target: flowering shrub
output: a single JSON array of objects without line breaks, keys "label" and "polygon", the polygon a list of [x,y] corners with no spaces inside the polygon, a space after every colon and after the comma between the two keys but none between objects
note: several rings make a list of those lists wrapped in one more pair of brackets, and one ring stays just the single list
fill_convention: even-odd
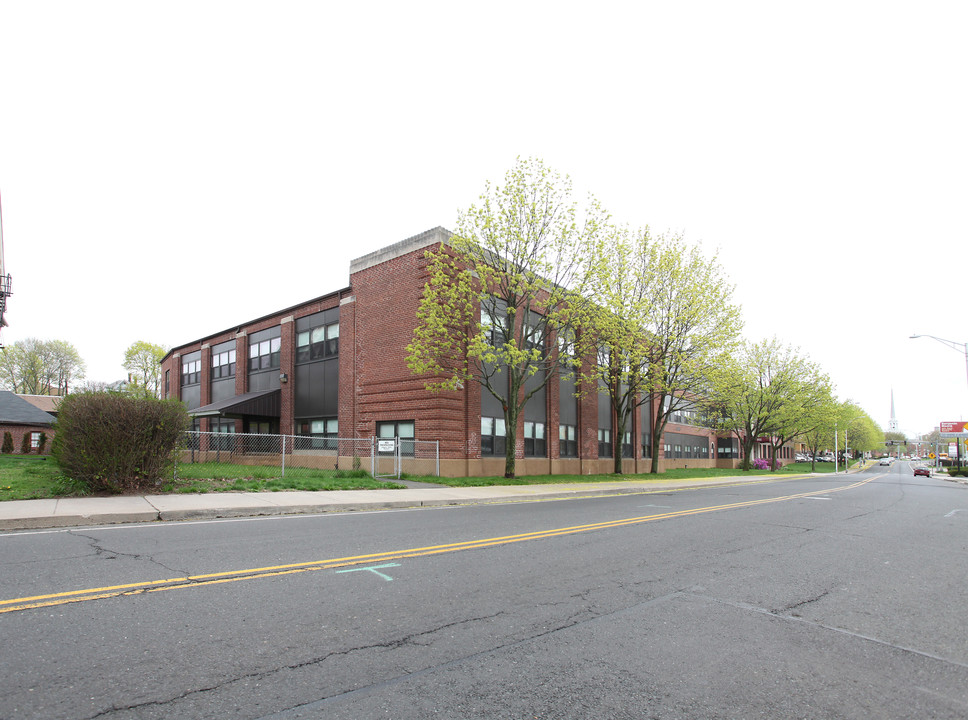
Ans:
[{"label": "flowering shrub", "polygon": [[770,465],[769,460],[762,458],[755,459],[753,464],[753,468],[759,470],[766,470],[770,469]]}]

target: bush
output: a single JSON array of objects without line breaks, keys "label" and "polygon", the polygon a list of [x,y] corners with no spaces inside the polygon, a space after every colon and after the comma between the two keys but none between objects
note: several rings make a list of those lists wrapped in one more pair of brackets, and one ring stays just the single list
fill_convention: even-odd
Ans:
[{"label": "bush", "polygon": [[47,440],[47,436],[45,432],[41,432],[40,434],[38,447],[37,450],[37,454],[43,454],[46,444]]},{"label": "bush", "polygon": [[29,454],[31,450],[30,443],[30,433],[24,433],[22,437],[20,453],[24,455]]},{"label": "bush", "polygon": [[166,477],[172,463],[174,451],[190,421],[181,402],[101,392],[84,392],[69,395],[60,403],[52,452],[64,472],[73,480],[85,483],[92,492],[130,492],[150,487]]},{"label": "bush", "polygon": [[756,458],[753,463],[753,468],[757,470],[766,470],[770,469],[770,463],[768,459],[762,458]]},{"label": "bush", "polygon": [[4,435],[2,446],[0,448],[0,452],[7,454],[12,454],[14,449],[12,436],[10,432],[6,431]]}]

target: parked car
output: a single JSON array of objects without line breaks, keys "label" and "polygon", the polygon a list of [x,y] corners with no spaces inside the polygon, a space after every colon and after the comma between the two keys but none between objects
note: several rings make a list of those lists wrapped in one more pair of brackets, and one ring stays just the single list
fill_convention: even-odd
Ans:
[{"label": "parked car", "polygon": [[914,467],[914,477],[921,476],[930,477],[931,473],[929,468],[924,466]]},{"label": "parked car", "polygon": [[879,464],[881,466],[890,466],[892,463],[892,458],[886,457],[880,459]]},{"label": "parked car", "polygon": [[803,454],[796,454],[795,459],[796,462],[807,462],[808,460],[807,456]]}]

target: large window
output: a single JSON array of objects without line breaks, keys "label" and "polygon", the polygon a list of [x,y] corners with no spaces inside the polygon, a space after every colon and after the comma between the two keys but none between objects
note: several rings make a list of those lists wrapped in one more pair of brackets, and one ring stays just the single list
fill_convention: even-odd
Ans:
[{"label": "large window", "polygon": [[538,422],[532,422],[524,421],[524,452],[525,456],[536,457],[547,457],[547,445],[545,435],[545,427],[544,423]]},{"label": "large window", "polygon": [[210,444],[210,449],[215,450],[233,450],[233,440],[236,429],[236,420],[223,418],[215,419],[213,418],[210,422],[210,429],[212,433]]},{"label": "large window", "polygon": [[192,385],[200,383],[200,368],[201,366],[200,359],[184,360],[182,366],[181,385]]},{"label": "large window", "polygon": [[213,353],[212,358],[212,380],[234,376],[236,371],[236,349],[231,349],[217,353]]},{"label": "large window", "polygon": [[322,325],[298,332],[297,337],[296,362],[301,363],[338,355],[339,323],[335,322],[326,325]]},{"label": "large window", "polygon": [[297,434],[301,437],[297,438],[297,449],[319,449],[338,450],[338,420],[334,418],[317,418],[297,421]]},{"label": "large window", "polygon": [[401,455],[413,456],[415,445],[415,423],[411,420],[406,421],[381,421],[376,424],[377,437],[383,439],[388,439],[399,438]]},{"label": "large window", "polygon": [[611,439],[611,429],[598,429],[598,455],[600,458],[613,457],[613,449]]},{"label": "large window", "polygon": [[275,337],[268,339],[251,343],[249,350],[249,370],[254,371],[280,367],[280,361],[281,337]]},{"label": "large window", "polygon": [[481,417],[481,452],[482,456],[504,456],[506,453],[506,428],[504,418],[488,417]]},{"label": "large window", "polygon": [[576,428],[574,425],[559,425],[559,457],[578,457],[577,451]]}]

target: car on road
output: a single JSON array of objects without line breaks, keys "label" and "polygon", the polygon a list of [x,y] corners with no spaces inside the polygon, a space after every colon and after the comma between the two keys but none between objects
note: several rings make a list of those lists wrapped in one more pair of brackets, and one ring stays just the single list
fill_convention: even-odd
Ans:
[{"label": "car on road", "polygon": [[929,467],[920,466],[922,467],[914,467],[914,477],[921,476],[930,477],[931,473]]},{"label": "car on road", "polygon": [[879,462],[879,465],[884,466],[889,466],[893,463],[891,458],[884,457],[886,458],[881,458]]}]

